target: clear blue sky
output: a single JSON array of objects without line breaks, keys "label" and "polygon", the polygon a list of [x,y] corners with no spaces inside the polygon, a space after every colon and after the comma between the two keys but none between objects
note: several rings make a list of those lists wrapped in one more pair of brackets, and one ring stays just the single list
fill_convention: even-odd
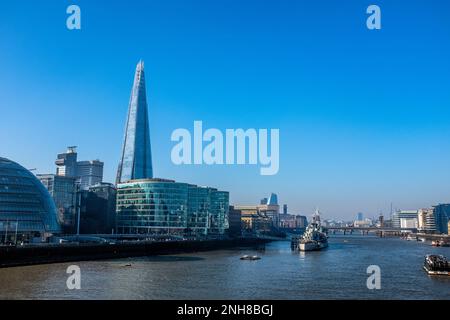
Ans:
[{"label": "clear blue sky", "polygon": [[[129,97],[135,65],[142,57],[146,66],[154,171],[156,176],[217,187],[231,192],[232,203],[251,204],[272,192],[278,193],[280,202],[288,204],[291,213],[311,214],[317,205],[326,217],[353,218],[358,211],[374,217],[380,210],[387,214],[391,200],[397,208],[408,209],[429,206],[438,202],[450,202],[450,57],[450,2],[446,0],[385,1],[379,0],[278,1],[242,0],[86,1],[3,1],[0,6],[0,154],[39,172],[54,172],[54,158],[69,145],[79,145],[79,159],[100,159],[105,161],[105,180],[113,181],[119,157]],[[177,128],[192,128],[193,120],[202,120],[205,126],[217,128],[280,128],[280,173],[275,176],[260,176],[258,166],[174,166],[170,159],[172,131]],[[366,27],[366,7],[371,4],[380,5],[382,12],[382,31],[369,31]],[[82,12],[82,31],[66,30],[66,7],[71,4],[80,5]]]}]

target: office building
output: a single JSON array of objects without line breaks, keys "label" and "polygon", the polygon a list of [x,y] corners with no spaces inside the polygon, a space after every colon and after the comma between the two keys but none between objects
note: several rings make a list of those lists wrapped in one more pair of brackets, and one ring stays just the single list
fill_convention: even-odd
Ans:
[{"label": "office building", "polygon": [[424,233],[435,233],[436,231],[436,227],[434,215],[434,209],[432,208],[423,208],[419,210],[418,211],[418,231]]},{"label": "office building", "polygon": [[57,167],[56,171],[56,175],[74,178],[77,176],[77,155],[76,146],[70,146],[66,152],[57,155],[57,159],[55,163]]},{"label": "office building", "polygon": [[0,157],[0,243],[16,243],[20,241],[30,242],[35,238],[42,238],[48,235],[61,232],[57,219],[57,214],[55,206],[49,193],[42,184],[31,172],[20,165],[10,160]]},{"label": "office building", "polygon": [[242,223],[241,219],[242,217],[241,210],[238,210],[233,207],[235,206],[230,206],[229,209],[229,228],[228,232],[229,236],[234,237],[238,237],[242,235]]},{"label": "office building", "polygon": [[353,226],[357,228],[365,228],[369,227],[373,225],[373,221],[371,219],[367,219],[367,218],[363,220],[358,220],[354,221]]},{"label": "office building", "polygon": [[241,214],[242,231],[246,233],[252,233],[256,234],[263,233],[267,233],[271,231],[273,224],[272,219],[268,216],[267,216],[265,211],[261,211],[260,208],[261,205],[247,206],[249,205],[235,205],[234,208],[235,210],[239,210]]},{"label": "office building", "polygon": [[81,190],[81,197],[80,220],[80,234],[108,234],[115,233],[116,221],[116,189],[114,185],[107,183],[99,183],[99,184],[92,186],[87,190]]},{"label": "office building", "polygon": [[133,234],[178,234],[213,235],[224,235],[228,227],[229,193],[212,188],[198,186],[165,179],[143,179],[139,180],[132,180],[117,185],[117,229],[118,233]]},{"label": "office building", "polygon": [[280,228],[283,229],[300,230],[298,231],[305,229],[307,225],[307,216],[297,215],[286,214],[282,213],[284,214],[280,214]]},{"label": "office building", "polygon": [[86,190],[90,187],[98,184],[102,182],[103,178],[103,171],[104,163],[98,160],[93,160],[89,161],[81,161],[77,162],[77,179],[79,183],[82,190]]},{"label": "office building", "polygon": [[434,217],[435,221],[436,232],[440,234],[447,234],[448,232],[448,222],[450,218],[450,204],[438,204],[440,205],[433,206]]},{"label": "office building", "polygon": [[359,221],[363,221],[364,220],[364,216],[363,213],[359,212],[357,215],[357,216],[356,220]]},{"label": "office building", "polygon": [[117,173],[116,184],[126,182],[130,180],[147,179],[153,178],[153,174],[151,150],[149,129],[148,116],[148,109],[146,95],[145,75],[144,70],[144,64],[141,60],[136,67],[135,76],[130,98],[128,114],[125,130],[123,145],[118,169]]},{"label": "office building", "polygon": [[117,232],[128,234],[177,234],[201,236],[217,235],[222,237],[228,229],[229,193],[212,188],[177,182],[165,179],[154,179],[153,174],[146,93],[144,64],[141,60],[137,65],[130,100],[121,155],[116,179],[117,193],[116,209],[117,215]]},{"label": "office building", "polygon": [[267,206],[268,205],[278,206],[278,198],[276,194],[272,193],[269,198],[267,202]]},{"label": "office building", "polygon": [[76,178],[76,180],[82,190],[88,190],[89,187],[97,184],[103,182],[103,171],[104,163],[98,160],[81,161],[77,161],[77,155],[76,146],[72,146],[64,153],[58,154],[57,159],[55,163],[57,167],[56,171],[56,175],[66,177],[72,178]]},{"label": "office building", "polygon": [[392,219],[392,225],[394,228],[417,229],[419,224],[418,221],[418,210],[398,210],[393,214]]},{"label": "office building", "polygon": [[57,210],[58,220],[64,233],[75,233],[77,206],[77,187],[75,178],[60,176],[53,174],[38,174],[37,177],[49,192],[54,201]]}]

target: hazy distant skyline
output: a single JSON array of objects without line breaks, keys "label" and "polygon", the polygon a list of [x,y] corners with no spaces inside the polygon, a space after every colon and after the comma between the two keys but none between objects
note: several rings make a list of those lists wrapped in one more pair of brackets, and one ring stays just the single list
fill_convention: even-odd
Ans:
[{"label": "hazy distant skyline", "polygon": [[[450,2],[443,0],[401,2],[389,1],[288,1],[224,0],[115,1],[29,1],[3,3],[0,18],[0,154],[40,173],[54,173],[56,155],[71,145],[78,145],[79,160],[98,159],[105,162],[105,181],[114,182],[119,159],[135,65],[141,59],[145,61],[154,175],[230,191],[231,204],[258,204],[261,199],[277,192],[280,204],[288,204],[290,213],[310,215],[317,206],[326,218],[353,219],[359,211],[366,217],[377,216],[381,210],[388,217],[391,201],[397,209],[415,209],[450,201],[450,120],[450,22],[447,16],[450,11]],[[170,158],[172,131],[178,128],[192,129],[194,120],[201,120],[207,128],[273,128],[280,129],[280,170],[276,176],[260,176],[258,166],[174,166]],[[366,7],[371,4],[380,5],[382,12],[382,30],[372,32],[366,28]],[[66,27],[66,7],[71,4],[78,4],[82,11],[82,31],[69,31]]]}]

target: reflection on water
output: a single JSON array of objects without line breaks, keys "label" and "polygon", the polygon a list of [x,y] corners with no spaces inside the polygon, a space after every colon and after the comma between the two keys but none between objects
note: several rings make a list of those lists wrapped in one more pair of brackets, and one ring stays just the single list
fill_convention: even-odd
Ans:
[{"label": "reflection on water", "polygon": [[[428,244],[396,239],[381,239],[372,236],[354,236],[335,236],[330,239],[330,246],[323,251],[302,253],[292,252],[288,242],[274,242],[266,246],[265,250],[244,248],[188,254],[83,262],[75,263],[81,267],[81,290],[67,290],[66,285],[67,276],[66,269],[71,263],[0,269],[0,298],[7,299],[275,299],[450,299],[450,278],[427,276],[422,269],[424,255],[430,253],[439,253],[450,257],[450,248],[433,248]],[[367,275],[366,270],[369,265],[378,265],[381,269],[381,290],[369,290],[366,286]],[[262,260],[252,261],[241,261],[240,257],[245,254],[262,256]]]}]

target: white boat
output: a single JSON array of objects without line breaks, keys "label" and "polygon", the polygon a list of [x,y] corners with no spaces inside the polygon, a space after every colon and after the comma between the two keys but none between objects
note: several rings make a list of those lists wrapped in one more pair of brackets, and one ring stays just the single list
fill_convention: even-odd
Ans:
[{"label": "white boat", "polygon": [[245,255],[241,257],[240,260],[259,260],[262,258],[260,257],[255,255],[253,256]]}]

